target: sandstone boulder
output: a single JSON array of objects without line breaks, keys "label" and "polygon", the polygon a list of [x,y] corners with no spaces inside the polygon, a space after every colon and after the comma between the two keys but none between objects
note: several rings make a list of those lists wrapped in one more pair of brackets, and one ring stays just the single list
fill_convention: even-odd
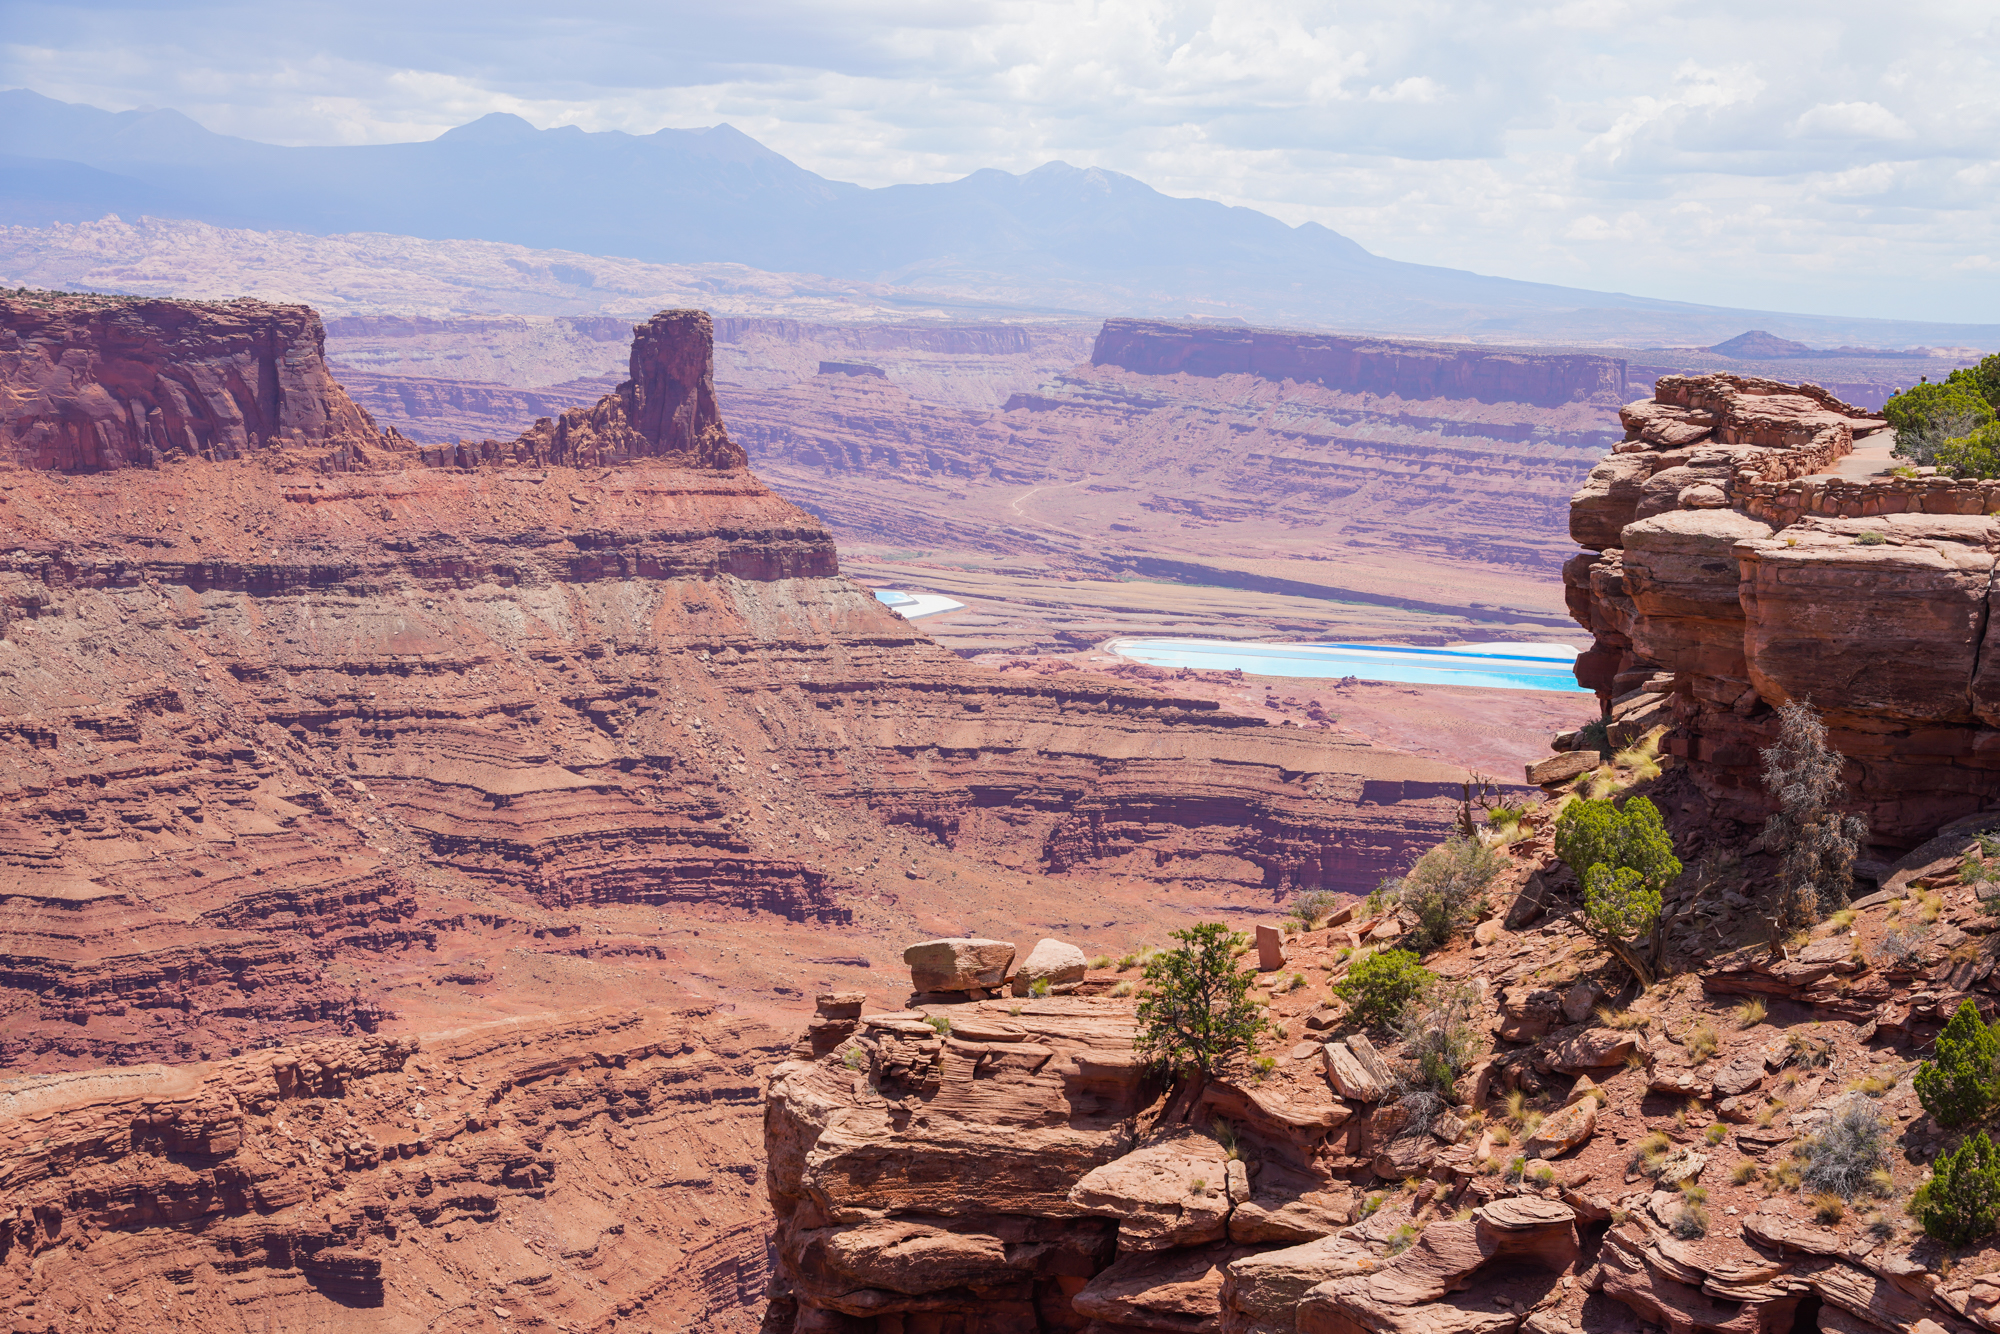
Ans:
[{"label": "sandstone boulder", "polygon": [[1014,975],[1011,992],[1017,997],[1030,996],[1035,982],[1047,982],[1050,990],[1082,981],[1087,973],[1087,961],[1081,949],[1072,944],[1046,937],[1033,948]]},{"label": "sandstone boulder", "polygon": [[1539,786],[1552,786],[1567,782],[1598,767],[1605,761],[1603,755],[1596,751],[1577,750],[1555,755],[1547,759],[1525,765],[1525,778],[1527,783]]},{"label": "sandstone boulder", "polygon": [[972,938],[948,938],[912,944],[904,951],[903,960],[911,969],[913,990],[920,992],[963,992],[981,989],[996,990],[1001,986],[1015,955],[1015,946],[1010,942]]},{"label": "sandstone boulder", "polygon": [[1366,1103],[1380,1102],[1389,1092],[1389,1083],[1377,1077],[1345,1042],[1337,1041],[1324,1044],[1322,1050],[1328,1078],[1343,1097]]},{"label": "sandstone boulder", "polygon": [[1258,1174],[1248,1181],[1247,1197],[1239,1199],[1228,1221],[1228,1239],[1238,1243],[1305,1242],[1327,1237],[1353,1222],[1356,1212],[1355,1193],[1349,1184],[1275,1158],[1264,1161]]},{"label": "sandstone boulder", "polygon": [[1074,1311],[1117,1329],[1130,1328],[1173,1331],[1177,1334],[1221,1334],[1221,1297],[1226,1265],[1251,1253],[1247,1248],[1217,1244],[1203,1247],[1126,1253],[1087,1283],[1071,1300]]},{"label": "sandstone boulder", "polygon": [[1227,1265],[1221,1295],[1227,1334],[1289,1334],[1297,1329],[1296,1311],[1304,1295],[1319,1284],[1372,1270],[1379,1262],[1373,1251],[1354,1240],[1329,1236],[1306,1244],[1244,1256]]},{"label": "sandstone boulder", "polygon": [[1640,1050],[1639,1039],[1631,1032],[1607,1028],[1593,1028],[1566,1039],[1552,1047],[1546,1054],[1547,1067],[1567,1073],[1579,1073],[1622,1064],[1628,1056]]},{"label": "sandstone boulder", "polygon": [[1595,1008],[1604,996],[1603,989],[1593,982],[1586,980],[1575,983],[1562,993],[1560,1003],[1563,1016],[1572,1023],[1580,1023],[1590,1018]]},{"label": "sandstone boulder", "polygon": [[1258,954],[1258,967],[1260,971],[1269,972],[1284,968],[1287,962],[1281,933],[1274,928],[1259,924],[1255,929],[1255,942]]},{"label": "sandstone boulder", "polygon": [[1087,1173],[1070,1192],[1070,1202],[1081,1212],[1117,1219],[1121,1252],[1150,1251],[1222,1240],[1231,1206],[1227,1191],[1228,1160],[1223,1147],[1212,1138],[1193,1131],[1184,1131],[1134,1150]]},{"label": "sandstone boulder", "polygon": [[1577,545],[1600,550],[1622,546],[1622,529],[1633,520],[1643,487],[1659,461],[1656,455],[1641,453],[1616,455],[1599,462],[1570,501],[1570,534]]},{"label": "sandstone boulder", "polygon": [[1574,1148],[1588,1139],[1595,1131],[1597,1120],[1597,1104],[1595,1098],[1585,1097],[1546,1117],[1523,1146],[1522,1152],[1531,1157],[1552,1158]]}]

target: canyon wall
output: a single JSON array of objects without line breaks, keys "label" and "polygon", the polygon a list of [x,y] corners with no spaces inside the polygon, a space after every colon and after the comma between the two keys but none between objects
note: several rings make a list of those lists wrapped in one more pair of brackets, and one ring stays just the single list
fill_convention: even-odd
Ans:
[{"label": "canyon wall", "polygon": [[[742,467],[710,392],[706,317],[668,311],[635,340],[628,383],[461,466],[386,438],[357,452],[293,445],[161,455],[151,467],[0,469],[0,932],[0,1057],[14,1076],[76,1072],[68,1083],[9,1082],[0,1123],[32,1188],[8,1254],[35,1295],[24,1329],[112,1327],[158,1308],[165,1323],[395,1328],[470,1301],[595,1330],[642,1315],[663,1327],[740,1329],[763,1295],[745,1073],[762,1063],[755,1019],[817,987],[867,986],[908,936],[1023,919],[1127,948],[1223,904],[1270,914],[1300,887],[1370,887],[1451,825],[1463,771],[1300,727],[1274,727],[1158,685],[1070,673],[1027,677],[972,668],[842,576],[828,530]],[[100,317],[96,298],[22,315],[31,329],[62,315],[73,347],[4,364],[32,388],[51,364],[105,364],[152,302]],[[461,1049],[460,1031],[540,1015],[478,1060],[409,1055]],[[299,383],[324,382],[327,421],[367,420],[302,349]],[[288,1064],[353,1072],[300,1093],[272,1071]],[[584,1023],[574,1012],[606,1005],[668,1017]],[[154,1060],[183,1063],[133,1085],[122,1074]],[[579,1192],[559,1209],[530,1202],[568,1182]],[[4,402],[32,416],[48,396],[14,392]],[[226,330],[254,309],[217,311]]]},{"label": "canyon wall", "polygon": [[10,398],[0,419],[0,453],[19,466],[75,473],[152,466],[171,458],[239,459],[278,450],[313,463],[329,453],[349,462],[402,442],[384,433],[338,389],[323,361],[324,332],[318,315],[303,306],[274,306],[251,300],[211,303],[20,293],[0,297],[0,376]]},{"label": "canyon wall", "polygon": [[2000,800],[2000,713],[1992,705],[1989,598],[2000,524],[2000,485],[1893,473],[1883,425],[1814,386],[1718,374],[1661,379],[1654,398],[1625,408],[1630,439],[1596,469],[1572,502],[1572,532],[1587,549],[1564,572],[1571,608],[1596,641],[1578,663],[1578,679],[1607,698],[1642,688],[1655,693],[1651,716],[1673,724],[1666,743],[1723,811],[1744,819],[1762,818],[1761,751],[1775,736],[1775,706],[1800,699],[1822,714],[1847,764],[1843,775],[1878,844],[1893,848],[1918,844],[1940,825]]},{"label": "canyon wall", "polygon": [[1105,322],[1091,353],[1092,366],[1115,366],[1149,376],[1183,373],[1201,376],[1251,375],[1268,380],[1318,384],[1330,389],[1414,400],[1472,398],[1485,403],[1513,402],[1553,408],[1576,401],[1615,406],[1626,398],[1626,363],[1623,359],[1591,354],[1555,354],[1212,325],[1114,318]]},{"label": "canyon wall", "polygon": [[747,1334],[757,1327],[768,1277],[761,1149],[755,1138],[758,1068],[784,1051],[769,1029],[695,1008],[595,1010],[482,1024],[435,1034],[325,1039],[198,1065],[151,1065],[10,1079],[0,1088],[0,1164],[9,1185],[0,1249],[12,1330],[30,1334],[179,1329],[408,1334],[437,1329],[626,1327],[635,1313],[654,1327]]}]

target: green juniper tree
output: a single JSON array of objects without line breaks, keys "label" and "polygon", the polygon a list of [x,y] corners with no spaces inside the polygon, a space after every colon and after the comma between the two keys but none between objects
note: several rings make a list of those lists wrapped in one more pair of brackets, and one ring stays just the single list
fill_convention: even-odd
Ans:
[{"label": "green juniper tree", "polygon": [[[1618,806],[1613,800],[1577,799],[1566,805],[1556,824],[1555,852],[1576,874],[1583,893],[1583,905],[1571,918],[1582,929],[1614,952],[1646,987],[1652,984],[1661,943],[1656,937],[1661,920],[1662,892],[1683,870],[1657,808],[1648,799],[1635,797]],[[1642,939],[1653,946],[1644,956],[1639,952]]]},{"label": "green juniper tree", "polygon": [[1912,1081],[1921,1104],[1942,1126],[1956,1126],[1979,1116],[1994,1100],[1996,1093],[1996,1061],[2000,1061],[2000,1040],[1982,1019],[1973,1000],[1964,999],[1935,1041],[1935,1059],[1924,1062]]},{"label": "green juniper tree", "polygon": [[1919,1190],[1910,1205],[1926,1233],[1950,1246],[1964,1245],[2000,1230],[2000,1152],[1982,1130],[1967,1138],[1955,1152],[1941,1156],[1934,1165],[1933,1176]]},{"label": "green juniper tree", "polygon": [[1925,381],[1889,397],[1882,414],[1896,432],[1895,454],[1924,467],[1931,464],[1940,445],[1946,440],[1963,437],[1995,418],[1994,407],[1986,398],[1976,372],[1957,371],[1944,382]]},{"label": "green juniper tree", "polygon": [[1160,1067],[1176,1075],[1194,1074],[1203,1081],[1257,1055],[1257,1036],[1267,1023],[1247,995],[1254,973],[1236,967],[1237,947],[1247,939],[1220,923],[1203,923],[1170,934],[1180,945],[1156,953],[1143,967],[1149,989],[1137,1007],[1138,1028],[1133,1045]]}]

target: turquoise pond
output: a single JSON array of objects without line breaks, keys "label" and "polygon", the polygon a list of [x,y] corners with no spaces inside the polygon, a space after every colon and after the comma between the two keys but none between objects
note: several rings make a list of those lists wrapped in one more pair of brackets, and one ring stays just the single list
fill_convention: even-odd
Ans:
[{"label": "turquoise pond", "polygon": [[1353,676],[1364,680],[1588,693],[1575,682],[1572,667],[1577,648],[1556,644],[1478,643],[1442,648],[1424,648],[1398,645],[1327,643],[1272,644],[1189,639],[1148,639],[1115,640],[1106,647],[1116,654],[1150,666],[1218,671],[1240,670],[1248,675],[1335,679]]}]

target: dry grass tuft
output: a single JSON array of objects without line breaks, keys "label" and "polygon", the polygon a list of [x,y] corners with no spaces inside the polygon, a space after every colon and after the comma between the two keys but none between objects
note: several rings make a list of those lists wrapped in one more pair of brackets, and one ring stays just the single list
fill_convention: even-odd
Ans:
[{"label": "dry grass tuft", "polygon": [[1768,1013],[1767,1004],[1760,998],[1752,997],[1745,1000],[1735,1008],[1733,1014],[1734,1022],[1739,1030],[1748,1030],[1764,1022]]}]

